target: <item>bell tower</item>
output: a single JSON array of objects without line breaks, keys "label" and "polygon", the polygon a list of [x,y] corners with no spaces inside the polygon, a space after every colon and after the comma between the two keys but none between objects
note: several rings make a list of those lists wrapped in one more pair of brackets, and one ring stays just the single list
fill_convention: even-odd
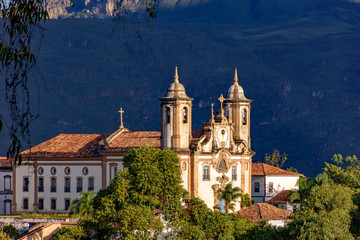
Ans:
[{"label": "bell tower", "polygon": [[234,125],[233,136],[234,141],[236,145],[242,144],[247,150],[251,150],[250,126],[250,108],[251,108],[250,104],[252,100],[247,99],[244,94],[244,90],[238,83],[237,69],[235,69],[233,84],[229,89],[227,94],[227,98],[225,102],[226,110],[231,111],[232,121]]},{"label": "bell tower", "polygon": [[179,79],[177,67],[175,67],[174,81],[168,86],[167,92],[165,97],[160,98],[161,104],[161,147],[170,148],[176,151],[188,151],[189,149],[191,138],[192,104],[193,99],[188,97],[186,94],[184,86],[179,82]]}]

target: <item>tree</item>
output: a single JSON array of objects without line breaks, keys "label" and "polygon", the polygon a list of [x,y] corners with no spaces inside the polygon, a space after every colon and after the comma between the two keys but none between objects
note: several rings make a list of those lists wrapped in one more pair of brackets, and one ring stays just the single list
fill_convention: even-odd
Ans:
[{"label": "tree", "polygon": [[250,229],[255,225],[250,221],[240,216],[237,216],[233,214],[227,214],[217,211],[211,211],[201,199],[193,197],[190,199],[186,199],[184,208],[180,215],[179,220],[173,224],[173,231],[168,237],[171,239],[246,239],[244,237],[249,229]]},{"label": "tree", "polygon": [[284,230],[288,239],[353,239],[353,237],[349,230],[351,221],[351,213],[355,208],[351,198],[351,194],[352,192],[350,188],[338,184],[324,183],[320,185],[316,185],[312,187],[306,201],[303,206],[303,209],[294,213],[293,221],[288,224]]},{"label": "tree", "polygon": [[71,204],[70,208],[70,212],[73,214],[81,216],[81,217],[86,219],[92,216],[92,205],[93,197],[94,199],[96,193],[93,191],[89,191],[87,192],[81,192],[80,194],[80,198],[74,199]]},{"label": "tree", "polygon": [[[3,35],[0,36],[0,50],[1,72],[5,85],[6,92],[5,99],[9,107],[11,121],[9,135],[11,140],[11,144],[7,153],[8,157],[13,157],[16,163],[21,164],[21,156],[19,155],[21,147],[21,139],[30,144],[31,140],[30,135],[30,120],[35,118],[30,109],[30,93],[28,85],[28,75],[32,67],[36,63],[36,59],[31,49],[32,45],[32,37],[38,30],[42,35],[42,29],[39,24],[46,20],[48,16],[41,0],[35,0],[31,1],[23,0],[1,0],[0,3],[2,22]],[[2,129],[4,116],[0,114],[0,132]]]},{"label": "tree", "polygon": [[229,214],[229,210],[235,211],[235,203],[234,203],[237,199],[242,198],[242,190],[238,187],[233,187],[231,183],[230,183],[226,185],[224,189],[219,189],[218,193],[218,197],[219,199],[223,199],[225,202],[225,212]]},{"label": "tree", "polygon": [[56,233],[50,238],[53,240],[77,240],[84,239],[85,235],[81,226],[64,226]]},{"label": "tree", "polygon": [[265,163],[270,165],[273,166],[280,168],[284,166],[287,160],[287,155],[286,153],[280,154],[279,150],[274,148],[273,153],[270,154],[266,153],[265,156]]},{"label": "tree", "polygon": [[186,191],[182,188],[181,181],[181,171],[178,157],[176,153],[169,149],[161,149],[146,147],[131,150],[124,156],[124,165],[125,169],[118,171],[115,177],[107,188],[98,192],[92,203],[93,213],[92,218],[83,222],[84,229],[89,236],[99,239],[107,239],[117,236],[126,239],[155,239],[161,233],[164,226],[159,214],[163,216],[164,220],[171,224],[173,220],[177,218],[182,209],[181,201],[186,195]]},{"label": "tree", "polygon": [[10,224],[11,225],[6,225],[0,228],[0,232],[1,231],[5,233],[11,238],[15,238],[20,235],[19,230],[18,232],[17,228]]},{"label": "tree", "polygon": [[11,240],[11,239],[8,234],[4,232],[1,230],[0,231],[0,239],[5,240]]}]

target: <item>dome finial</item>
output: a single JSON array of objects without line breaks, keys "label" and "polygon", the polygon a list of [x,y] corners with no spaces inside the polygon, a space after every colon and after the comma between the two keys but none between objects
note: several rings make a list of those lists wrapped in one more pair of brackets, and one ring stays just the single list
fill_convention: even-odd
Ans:
[{"label": "dome finial", "polygon": [[175,66],[174,82],[176,83],[179,83],[178,77],[178,73],[177,66]]},{"label": "dome finial", "polygon": [[238,85],[238,79],[237,72],[237,68],[235,68],[234,79],[234,85]]}]

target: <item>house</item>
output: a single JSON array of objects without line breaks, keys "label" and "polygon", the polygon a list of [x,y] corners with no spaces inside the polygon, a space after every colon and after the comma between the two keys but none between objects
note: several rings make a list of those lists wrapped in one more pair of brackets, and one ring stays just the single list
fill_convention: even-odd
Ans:
[{"label": "house", "polygon": [[[192,98],[188,97],[184,86],[180,83],[177,68],[175,68],[174,79],[167,89],[165,96],[160,98],[161,126],[161,131],[131,131],[125,127],[122,119],[124,111],[120,108],[120,127],[111,134],[61,134],[22,153],[24,159],[22,165],[14,168],[13,183],[14,187],[12,213],[37,212],[43,213],[50,212],[67,212],[72,200],[78,197],[80,192],[92,190],[97,191],[108,186],[118,170],[123,168],[122,159],[129,149],[145,146],[160,148],[170,148],[178,153],[182,174],[183,187],[193,196],[201,198],[211,208],[218,204],[222,206],[223,202],[219,202],[217,196],[219,189],[223,189],[228,183],[240,188],[251,196],[251,170],[252,158],[255,153],[251,149],[250,126],[250,107],[251,101],[245,97],[243,88],[239,85],[236,69],[234,75],[233,84],[229,87],[226,98],[221,94],[219,99],[220,110],[215,115],[212,105],[210,113],[210,119],[204,123],[202,129],[192,129]],[[240,203],[236,203],[236,210],[240,209]]]},{"label": "house", "polygon": [[13,183],[12,185],[13,170],[11,161],[5,157],[0,157],[0,215],[10,215],[11,213],[11,208],[13,197]]},{"label": "house", "polygon": [[293,201],[295,202],[291,202],[290,199],[291,190],[284,190],[282,191],[274,197],[267,201],[266,203],[270,204],[276,207],[283,208],[283,209],[288,211],[293,212],[299,209],[300,207],[300,201],[298,200]]},{"label": "house", "polygon": [[277,195],[284,190],[294,190],[298,189],[297,183],[300,176],[303,176],[303,174],[288,171],[263,163],[252,163],[252,186],[251,195],[254,203],[264,203],[271,199]]},{"label": "house", "polygon": [[288,219],[288,218],[292,216],[292,213],[286,210],[281,209],[266,203],[258,203],[249,207],[241,210],[235,213],[236,215],[244,217],[254,222],[255,223],[262,220],[266,221],[269,224],[275,227],[283,227]]}]

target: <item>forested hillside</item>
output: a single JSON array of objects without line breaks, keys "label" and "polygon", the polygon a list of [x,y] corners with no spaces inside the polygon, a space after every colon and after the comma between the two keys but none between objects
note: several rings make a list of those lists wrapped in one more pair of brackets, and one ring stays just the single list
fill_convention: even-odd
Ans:
[{"label": "forested hillside", "polygon": [[[37,144],[61,133],[110,133],[119,127],[118,108],[123,107],[125,111],[125,126],[132,130],[160,130],[160,103],[158,99],[163,96],[173,77],[174,66],[178,64],[180,79],[186,89],[188,96],[193,97],[193,129],[202,128],[201,123],[209,120],[211,103],[218,107],[217,97],[226,92],[232,82],[234,67],[238,67],[239,83],[243,86],[246,97],[253,100],[251,112],[252,149],[256,151],[255,162],[263,160],[265,153],[270,152],[275,148],[288,153],[289,163],[306,175],[315,176],[334,153],[359,154],[360,122],[360,4],[340,0],[334,1],[235,1],[227,0],[182,6],[178,3],[174,8],[159,8],[158,17],[150,23],[150,28],[140,16],[118,19],[109,18],[99,19],[64,19],[50,20],[43,26],[46,30],[39,49],[37,66],[33,68],[32,92],[33,100],[33,109],[39,113],[39,118],[32,122],[32,132],[33,144]],[[1,150],[5,153],[7,143],[3,138]],[[2,104],[2,113],[6,107]]]}]

